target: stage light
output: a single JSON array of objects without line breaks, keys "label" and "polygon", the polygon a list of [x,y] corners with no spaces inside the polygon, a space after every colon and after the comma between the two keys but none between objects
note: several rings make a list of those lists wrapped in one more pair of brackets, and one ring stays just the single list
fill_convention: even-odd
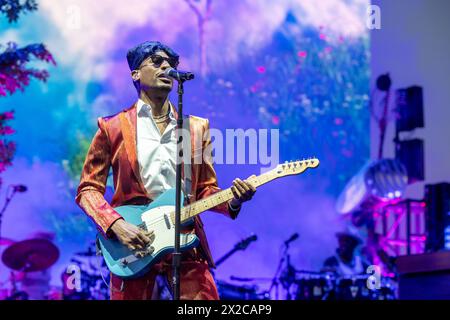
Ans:
[{"label": "stage light", "polygon": [[353,211],[381,202],[386,202],[401,197],[407,185],[407,175],[406,168],[398,161],[394,159],[382,159],[368,162],[348,183],[338,198],[336,205],[336,210],[341,214],[347,214]]}]

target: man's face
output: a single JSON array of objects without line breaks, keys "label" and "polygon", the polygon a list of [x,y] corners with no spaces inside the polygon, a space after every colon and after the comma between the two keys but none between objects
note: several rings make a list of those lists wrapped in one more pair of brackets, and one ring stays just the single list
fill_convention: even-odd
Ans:
[{"label": "man's face", "polygon": [[[165,77],[164,72],[166,69],[171,68],[167,60],[163,60],[161,64],[157,64],[152,61],[152,57],[148,57],[147,59],[143,61],[138,69],[132,71],[131,75],[134,81],[139,81],[141,90],[146,91],[152,90],[161,91],[165,91],[170,92],[172,88],[173,84],[173,80],[167,77]],[[160,56],[164,58],[168,58],[168,55],[163,51],[157,51],[154,55]]]}]

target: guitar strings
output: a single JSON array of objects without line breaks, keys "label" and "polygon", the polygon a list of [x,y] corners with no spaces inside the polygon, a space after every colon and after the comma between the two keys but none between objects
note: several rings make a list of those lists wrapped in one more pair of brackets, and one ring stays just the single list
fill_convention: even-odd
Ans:
[{"label": "guitar strings", "polygon": [[[188,215],[189,217],[184,219],[186,219],[186,220],[193,217],[189,215],[192,211],[193,210],[195,211],[191,204],[187,206],[184,207],[180,210],[184,210],[186,212],[181,212],[181,216],[185,216]],[[150,223],[146,224],[146,226],[150,226],[155,225],[165,220],[165,218],[158,218]],[[203,210],[202,212],[214,207],[215,206],[212,206],[207,209]],[[212,196],[217,196],[220,200],[220,198],[217,194],[217,193]],[[171,215],[175,213],[173,212],[172,212],[168,215],[173,216]],[[222,192],[228,191],[228,189],[221,191]],[[206,197],[205,199],[201,199],[203,200],[207,199]],[[195,216],[196,214],[192,215]],[[218,204],[214,205],[217,206],[217,205]],[[144,221],[143,221],[144,223],[146,222]],[[200,202],[202,201],[197,201]],[[209,206],[204,206],[207,207]]]},{"label": "guitar strings", "polygon": [[[193,205],[197,202],[194,202],[194,203],[184,207],[180,210],[184,210],[186,212],[181,212],[181,215],[187,215],[190,217],[186,219],[192,218],[191,217],[190,214],[194,209]],[[219,195],[219,194],[224,193],[231,191],[230,189],[226,189],[218,192],[210,196],[211,198],[214,197],[221,198]],[[164,218],[159,218],[146,225],[150,226],[155,225],[166,219]],[[199,201],[198,202],[199,202],[206,201],[209,197],[206,198]],[[171,212],[170,215],[171,217],[174,212]],[[215,206],[213,206],[209,208],[213,208]],[[205,211],[208,209],[204,210]]]},{"label": "guitar strings", "polygon": [[[188,212],[181,212],[181,215],[191,215],[190,214],[193,209],[193,205],[200,202],[204,202],[208,201],[208,198],[211,198],[216,197],[220,199],[221,197],[218,195],[223,193],[225,196],[227,192],[228,193],[232,192],[230,188],[223,190],[222,190],[206,198],[202,199],[180,209],[185,211],[188,210]],[[145,225],[148,226],[152,226],[157,224],[166,219],[164,218],[159,218]],[[260,175],[260,176],[253,179],[256,184],[261,184],[261,181],[260,181],[263,175]],[[271,177],[266,173],[267,177],[268,178],[265,179],[270,180]],[[171,217],[174,212],[171,212],[170,215]],[[213,206],[209,208],[213,208],[215,206]],[[209,209],[207,209],[202,211],[202,212],[207,210]],[[186,220],[192,217],[190,216]]]}]

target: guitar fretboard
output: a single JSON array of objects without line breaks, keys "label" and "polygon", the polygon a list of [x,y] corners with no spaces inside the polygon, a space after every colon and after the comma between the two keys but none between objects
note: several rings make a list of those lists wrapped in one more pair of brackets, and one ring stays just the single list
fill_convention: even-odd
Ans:
[{"label": "guitar fretboard", "polygon": [[[189,219],[201,213],[217,206],[230,200],[234,197],[233,193],[229,187],[228,189],[222,190],[212,195],[181,208],[181,223],[185,222]],[[278,178],[277,174],[273,170],[247,180],[251,183],[256,187],[258,187],[274,179]],[[175,213],[171,213],[170,218],[173,223],[175,223]]]},{"label": "guitar fretboard", "polygon": [[[300,174],[308,168],[316,168],[319,164],[319,160],[314,158],[311,159],[294,161],[292,162],[279,165],[274,169],[260,175],[247,179],[249,182],[253,184],[256,188],[277,178],[288,175]],[[234,197],[232,190],[229,188],[220,191],[203,199],[197,201],[191,204],[181,208],[181,223],[185,222],[191,218],[201,213],[217,206],[230,200]],[[171,221],[175,224],[175,212],[171,212],[170,217]]]}]

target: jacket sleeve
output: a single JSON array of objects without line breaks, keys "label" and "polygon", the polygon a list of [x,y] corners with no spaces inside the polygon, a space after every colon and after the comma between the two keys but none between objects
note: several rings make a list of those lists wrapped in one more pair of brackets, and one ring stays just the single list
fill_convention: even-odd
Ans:
[{"label": "jacket sleeve", "polygon": [[104,197],[106,183],[111,163],[111,149],[105,126],[105,122],[102,118],[98,118],[98,129],[92,141],[85,160],[75,201],[81,208],[95,223],[98,229],[106,236],[110,236],[110,228],[115,221],[122,218],[107,202]]},{"label": "jacket sleeve", "polygon": [[[197,194],[196,198],[199,200],[215,193],[221,190],[218,186],[217,180],[216,173],[213,166],[212,147],[211,138],[209,128],[209,121],[206,119],[203,132],[203,145],[202,149],[203,153],[203,160],[200,169],[198,181],[197,186]],[[236,219],[240,210],[240,206],[238,209],[234,210],[230,208],[229,202],[217,206],[211,209],[212,210],[223,214],[233,219]]]}]

